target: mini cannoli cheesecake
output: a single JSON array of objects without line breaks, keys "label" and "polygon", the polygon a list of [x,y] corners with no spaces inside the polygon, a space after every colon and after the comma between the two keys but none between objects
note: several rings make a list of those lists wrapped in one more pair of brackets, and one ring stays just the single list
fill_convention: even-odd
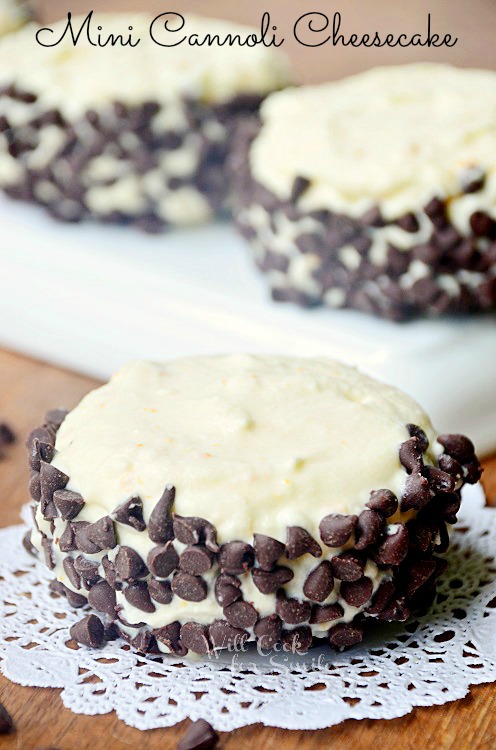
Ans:
[{"label": "mini cannoli cheesecake", "polygon": [[[149,37],[153,16],[121,14],[98,14],[92,21],[126,39],[132,26],[136,47],[113,45],[102,47],[91,41],[83,18],[72,18],[73,33],[80,29],[76,45],[65,30],[67,19],[53,26],[50,33],[30,25],[0,42],[0,186],[12,197],[43,205],[55,218],[75,222],[89,217],[106,222],[133,224],[151,232],[169,225],[200,224],[225,209],[228,190],[224,163],[236,122],[256,112],[264,96],[288,82],[286,59],[278,51],[261,47],[180,46],[163,48]],[[222,35],[247,33],[249,29],[229,22],[191,16],[187,22],[199,32]]]},{"label": "mini cannoli cheesecake", "polygon": [[448,526],[455,523],[463,485],[479,481],[480,467],[470,440],[460,435],[437,435],[422,408],[405,395],[332,360],[235,355],[191,358],[164,363],[138,362],[125,367],[107,384],[89,394],[70,414],[54,410],[28,438],[34,525],[24,542],[53,571],[53,588],[81,611],[82,618],[71,630],[72,638],[94,647],[119,633],[140,652],[208,655],[213,651],[255,641],[265,650],[281,645],[296,652],[306,651],[316,639],[325,639],[337,650],[360,642],[369,623],[402,622],[432,601],[449,542]]},{"label": "mini cannoli cheesecake", "polygon": [[288,89],[270,96],[263,105],[258,123],[240,133],[233,165],[236,178],[236,219],[239,230],[249,240],[257,265],[267,275],[274,299],[291,301],[304,306],[325,305],[334,308],[351,307],[398,321],[412,316],[496,310],[496,71],[458,69],[447,65],[419,64],[374,69],[347,79],[322,85]]}]

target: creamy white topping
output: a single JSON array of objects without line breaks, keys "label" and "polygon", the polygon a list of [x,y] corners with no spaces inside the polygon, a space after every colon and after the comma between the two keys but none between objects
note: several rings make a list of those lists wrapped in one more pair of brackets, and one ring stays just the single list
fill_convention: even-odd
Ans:
[{"label": "creamy white topping", "polygon": [[[169,102],[186,96],[209,103],[224,102],[241,93],[267,93],[287,83],[289,77],[286,59],[280,52],[260,46],[253,48],[234,46],[213,46],[192,47],[185,44],[165,49],[152,41],[148,30],[154,16],[143,13],[133,15],[96,13],[93,18],[91,27],[94,40],[98,34],[98,25],[102,27],[102,35],[121,34],[127,39],[131,25],[134,40],[141,38],[140,44],[135,48],[109,45],[105,47],[91,46],[84,30],[77,44],[73,46],[69,33],[57,47],[42,47],[35,39],[37,27],[32,24],[3,40],[0,46],[0,85],[15,80],[19,86],[40,96],[43,109],[56,107],[70,118],[81,116],[85,111],[116,101],[131,105],[148,101]],[[186,14],[186,28],[203,36],[208,33],[224,37],[229,33],[245,36],[255,30],[230,22]],[[61,38],[66,19],[52,26],[53,34],[39,37],[45,42]],[[72,18],[73,28],[77,31],[85,17]]]},{"label": "creamy white topping", "polygon": [[[399,494],[406,476],[398,457],[399,444],[408,438],[406,424],[412,421],[425,429],[432,443],[434,436],[428,417],[411,398],[332,360],[232,355],[184,359],[162,364],[138,361],[123,368],[108,384],[89,394],[64,421],[57,435],[54,465],[70,476],[69,488],[81,493],[86,502],[78,520],[94,520],[114,510],[123,501],[136,494],[143,498],[145,521],[169,482],[177,488],[175,510],[180,515],[205,517],[215,525],[221,542],[236,539],[251,541],[254,532],[264,533],[285,542],[287,525],[301,525],[318,538],[318,523],[330,512],[357,513],[364,507],[371,490],[386,487]],[[147,535],[119,525],[119,541],[138,547]]]},{"label": "creamy white topping", "polygon": [[[496,216],[496,72],[460,69],[445,65],[416,64],[375,69],[340,81],[317,86],[288,89],[270,96],[262,107],[263,126],[251,149],[251,168],[255,178],[282,199],[289,198],[295,177],[304,176],[311,180],[311,185],[298,202],[302,209],[328,208],[360,217],[371,205],[379,203],[385,218],[392,219],[422,208],[433,196],[453,198],[449,207],[450,217],[460,231],[467,232],[470,213],[482,209]],[[484,189],[471,195],[462,195],[461,174],[478,166],[487,175]]]},{"label": "creamy white topping", "polygon": [[0,0],[0,37],[14,31],[26,22],[27,18],[27,14],[25,4],[20,3],[16,0]]}]

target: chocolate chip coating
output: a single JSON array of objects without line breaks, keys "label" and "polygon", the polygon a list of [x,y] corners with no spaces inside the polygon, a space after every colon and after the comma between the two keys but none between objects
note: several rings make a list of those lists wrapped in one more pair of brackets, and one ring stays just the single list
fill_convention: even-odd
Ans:
[{"label": "chocolate chip coating", "polygon": [[360,626],[350,623],[340,623],[329,630],[329,642],[332,647],[339,650],[353,646],[361,642],[363,638],[363,630]]},{"label": "chocolate chip coating", "polygon": [[138,581],[131,584],[124,589],[124,595],[126,599],[131,605],[144,612],[149,613],[154,613],[156,608],[151,599],[146,582],[142,581]]},{"label": "chocolate chip coating", "polygon": [[141,498],[137,496],[134,496],[123,503],[114,510],[113,515],[115,520],[119,523],[130,526],[140,532],[145,530],[146,526],[143,516],[143,504]]},{"label": "chocolate chip coating", "polygon": [[132,547],[121,545],[114,559],[114,565],[118,576],[121,581],[128,581],[146,576],[148,572],[147,568],[143,560],[137,552]]},{"label": "chocolate chip coating", "polygon": [[276,564],[279,559],[285,552],[285,545],[282,543],[268,536],[260,534],[254,534],[254,544],[253,544],[257,561],[259,565],[262,569],[270,571]]},{"label": "chocolate chip coating", "polygon": [[401,511],[405,512],[412,509],[418,510],[426,505],[430,501],[431,497],[428,480],[419,473],[414,473],[407,477],[404,488],[401,503]]},{"label": "chocolate chip coating", "polygon": [[357,608],[364,606],[370,599],[373,591],[373,585],[371,579],[364,576],[356,581],[350,582],[342,582],[340,588],[340,594],[346,603]]},{"label": "chocolate chip coating", "polygon": [[67,490],[56,490],[53,494],[53,501],[58,513],[62,519],[67,521],[75,519],[82,509],[84,505],[84,501],[81,495],[78,493]]},{"label": "chocolate chip coating", "polygon": [[330,514],[323,519],[320,523],[319,528],[321,538],[325,545],[329,547],[340,547],[346,544],[350,539],[356,526],[358,519],[354,514],[350,516],[337,514]]},{"label": "chocolate chip coating", "polygon": [[193,622],[186,622],[181,628],[180,635],[181,641],[185,647],[195,653],[202,655],[208,654],[210,652],[211,648],[208,631],[208,627],[199,623]]},{"label": "chocolate chip coating", "polygon": [[301,527],[294,526],[287,529],[286,548],[286,555],[290,560],[295,559],[305,554],[309,554],[315,557],[320,557],[322,553],[321,547],[306,530]]},{"label": "chocolate chip coating", "polygon": [[384,541],[380,544],[374,557],[375,561],[382,565],[390,565],[395,566],[401,563],[405,557],[408,551],[409,541],[409,534],[407,528],[404,524],[398,524],[396,529],[386,537]]},{"label": "chocolate chip coating", "polygon": [[200,543],[204,545],[210,552],[216,553],[218,550],[216,530],[212,524],[205,519],[197,517],[183,517],[175,514],[173,522],[174,535],[182,543],[188,545],[196,545]]},{"label": "chocolate chip coating", "polygon": [[213,555],[205,545],[188,546],[181,554],[179,561],[179,565],[180,569],[192,575],[201,575],[207,572],[212,567],[213,559]]},{"label": "chocolate chip coating", "polygon": [[209,627],[209,637],[212,644],[215,649],[222,648],[241,648],[248,638],[248,633],[242,629],[234,627],[225,620],[215,620]]},{"label": "chocolate chip coating", "polygon": [[242,541],[233,541],[222,545],[219,554],[219,564],[222,571],[234,575],[242,574],[254,566],[255,553],[252,546]]},{"label": "chocolate chip coating", "polygon": [[100,647],[104,641],[104,629],[102,621],[95,614],[90,614],[73,625],[70,629],[70,634],[72,638],[82,645],[93,648]]},{"label": "chocolate chip coating", "polygon": [[154,578],[148,579],[148,591],[152,599],[158,603],[163,604],[169,604],[173,598],[173,594],[170,581],[160,581]]},{"label": "chocolate chip coating", "polygon": [[459,434],[443,434],[436,439],[444,447],[445,452],[462,464],[468,463],[473,459],[475,452],[474,446],[471,440],[463,435]]},{"label": "chocolate chip coating", "polygon": [[237,577],[226,574],[220,574],[216,579],[214,589],[215,597],[218,604],[222,607],[227,607],[234,602],[242,598],[241,583]]},{"label": "chocolate chip coating", "polygon": [[275,614],[271,614],[259,620],[254,627],[254,633],[262,649],[271,649],[281,640],[282,626],[282,622],[279,616]]},{"label": "chocolate chip coating", "polygon": [[386,525],[383,517],[379,512],[370,509],[366,509],[359,515],[355,535],[356,540],[355,545],[355,549],[360,550],[364,550],[368,547],[378,542],[384,536]]},{"label": "chocolate chip coating", "polygon": [[316,624],[330,622],[339,619],[344,616],[344,612],[343,607],[338,603],[333,604],[323,605],[313,605],[310,621],[311,624]]},{"label": "chocolate chip coating", "polygon": [[282,634],[282,642],[284,651],[288,651],[294,654],[299,654],[303,655],[308,652],[312,644],[312,632],[310,627],[303,625],[290,630],[284,630]]},{"label": "chocolate chip coating", "polygon": [[306,598],[312,601],[319,602],[323,602],[332,592],[334,585],[334,578],[331,563],[325,559],[315,568],[309,574],[303,586],[303,592]]},{"label": "chocolate chip coating", "polygon": [[207,596],[207,586],[204,580],[198,576],[194,576],[179,570],[173,577],[171,585],[173,592],[183,600],[195,602],[203,601]]},{"label": "chocolate chip coating", "polygon": [[150,516],[148,523],[148,534],[151,540],[157,544],[164,544],[172,539],[174,535],[172,520],[172,509],[175,497],[175,488],[171,485],[167,485],[162,496],[156,504]]},{"label": "chocolate chip coating", "polygon": [[114,591],[107,581],[103,580],[91,587],[91,588],[88,594],[88,603],[95,609],[106,614],[112,619],[114,619],[116,615],[115,606],[116,608],[116,595]]},{"label": "chocolate chip coating", "polygon": [[355,581],[362,577],[365,566],[363,558],[359,554],[352,551],[348,551],[335,556],[331,560],[331,564],[334,577],[342,581]]},{"label": "chocolate chip coating", "polygon": [[293,579],[294,575],[293,571],[289,568],[282,566],[278,566],[271,572],[256,568],[252,569],[252,575],[255,586],[264,594],[268,594],[275,593],[279,588]]},{"label": "chocolate chip coating", "polygon": [[85,527],[84,534],[98,549],[98,551],[112,549],[117,545],[117,541],[113,521],[108,515]]},{"label": "chocolate chip coating", "polygon": [[419,441],[417,437],[411,437],[410,439],[402,443],[400,447],[399,454],[400,461],[409,474],[421,472],[423,467],[423,457]]},{"label": "chocolate chip coating", "polygon": [[369,501],[366,503],[367,507],[380,513],[386,518],[394,514],[398,507],[398,500],[392,491],[385,489],[381,489],[370,492],[370,496]]},{"label": "chocolate chip coating", "polygon": [[276,612],[285,624],[295,625],[306,622],[309,620],[311,613],[311,606],[309,602],[305,601],[301,601],[295,598],[287,598],[283,595],[278,595],[276,602]]},{"label": "chocolate chip coating", "polygon": [[223,613],[226,620],[234,627],[243,629],[253,627],[258,619],[258,614],[255,608],[249,603],[244,601],[238,600],[225,607]]},{"label": "chocolate chip coating", "polygon": [[179,557],[174,547],[172,542],[168,541],[165,545],[157,545],[147,554],[147,565],[152,574],[160,578],[166,578],[179,567]]}]

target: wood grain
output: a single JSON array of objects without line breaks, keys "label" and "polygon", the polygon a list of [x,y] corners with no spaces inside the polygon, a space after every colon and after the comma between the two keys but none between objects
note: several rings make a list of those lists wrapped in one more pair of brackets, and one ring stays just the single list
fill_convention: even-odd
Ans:
[{"label": "wood grain", "polygon": [[[493,717],[496,711],[496,689],[493,685],[473,688],[468,698],[446,706],[416,709],[406,717],[389,721],[348,721],[337,727],[317,732],[289,732],[255,725],[222,737],[221,747],[227,750],[297,750],[309,750],[313,748],[368,750],[373,747],[412,749],[422,746],[444,750],[455,748],[459,750],[493,750],[496,746],[496,728]],[[172,750],[184,730],[184,725],[143,733],[126,726],[112,714],[99,717],[76,716],[63,707],[58,690],[23,688],[10,683],[0,675],[0,699],[11,713],[17,725],[17,733],[0,739],[0,750],[56,748],[60,750],[125,750],[132,747],[160,750]],[[0,416],[13,426],[20,438],[0,464],[0,526],[18,522],[19,509],[26,500],[27,469],[23,439],[48,408],[58,406],[73,407],[88,390],[97,385],[96,381],[0,350]],[[496,458],[485,462],[484,482],[490,501],[496,505]]]}]

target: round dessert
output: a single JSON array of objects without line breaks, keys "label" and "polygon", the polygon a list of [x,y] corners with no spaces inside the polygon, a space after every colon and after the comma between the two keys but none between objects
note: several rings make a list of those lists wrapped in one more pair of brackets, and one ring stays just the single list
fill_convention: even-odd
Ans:
[{"label": "round dessert", "polygon": [[0,0],[0,37],[1,37],[20,28],[29,18],[29,14],[26,2],[18,2],[18,0]]},{"label": "round dessert", "polygon": [[259,122],[240,133],[233,163],[236,180],[236,215],[238,228],[251,244],[257,264],[268,276],[274,298],[307,306],[323,304],[333,308],[350,307],[397,320],[423,315],[496,310],[496,72],[459,69],[445,65],[419,64],[375,69],[341,81],[311,87],[293,88],[270,96],[262,105]]},{"label": "round dessert", "polygon": [[449,541],[447,525],[455,523],[463,484],[479,481],[480,469],[471,441],[461,435],[436,435],[425,413],[407,396],[332,360],[234,355],[185,359],[161,364],[139,361],[120,370],[108,384],[90,393],[70,414],[52,411],[28,439],[35,524],[24,546],[40,552],[55,577],[53,587],[73,606],[93,609],[71,629],[72,638],[94,647],[119,633],[139,651],[203,654],[255,640],[263,650],[278,646],[304,653],[316,638],[325,638],[339,650],[360,642],[367,622],[406,620],[412,611],[430,604]]},{"label": "round dessert", "polygon": [[[288,82],[286,59],[278,51],[262,47],[180,46],[165,48],[154,42],[150,33],[153,16],[121,14],[99,14],[85,23],[83,17],[72,19],[73,34],[80,34],[74,45],[69,31],[64,34],[68,19],[53,25],[52,32],[30,25],[0,42],[0,185],[10,196],[43,205],[56,218],[74,222],[90,217],[111,223],[131,223],[151,232],[167,226],[200,223],[225,210],[228,191],[225,164],[232,133],[239,120],[256,112],[263,97]],[[246,36],[252,29],[228,22],[187,15],[186,23],[201,36],[208,34]],[[94,38],[111,33],[141,41],[135,46],[97,46]],[[153,26],[157,40],[170,43],[177,40],[177,31],[158,31],[159,20]],[[175,25],[166,13],[169,30]]]}]

